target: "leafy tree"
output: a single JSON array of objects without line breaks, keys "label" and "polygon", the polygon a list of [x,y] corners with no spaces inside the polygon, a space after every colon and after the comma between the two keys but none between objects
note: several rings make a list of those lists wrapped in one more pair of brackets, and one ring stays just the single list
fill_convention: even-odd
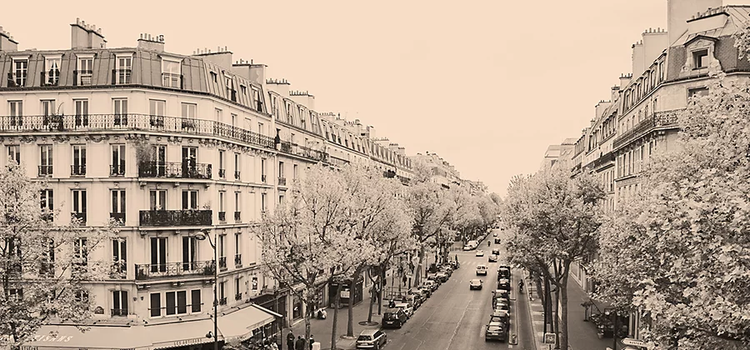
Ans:
[{"label": "leafy tree", "polygon": [[417,285],[421,282],[421,274],[424,269],[424,263],[426,255],[426,248],[431,245],[434,246],[447,240],[452,234],[448,229],[450,220],[452,214],[446,191],[438,184],[430,182],[421,182],[410,186],[405,201],[409,213],[412,218],[412,236],[417,243],[418,249],[418,263],[414,272],[414,280]]},{"label": "leafy tree", "polygon": [[750,260],[750,155],[750,86],[719,77],[707,96],[692,99],[685,110],[677,114],[681,129],[676,150],[660,153],[652,158],[641,177],[642,189],[639,195],[621,204],[616,216],[602,228],[600,256],[595,266],[597,280],[602,281],[598,292],[601,296],[622,304],[632,303],[637,309],[648,313],[651,326],[645,337],[664,349],[675,348],[716,349],[747,348],[750,344]]},{"label": "leafy tree", "polygon": [[562,312],[561,316],[559,344],[562,349],[568,349],[567,304],[567,284],[571,262],[594,252],[596,248],[598,228],[600,224],[600,209],[597,203],[604,198],[604,193],[595,179],[587,174],[571,179],[569,169],[564,162],[530,176],[516,176],[510,183],[502,213],[503,219],[516,233],[516,237],[507,243],[510,262],[545,276],[557,289]]},{"label": "leafy tree", "polygon": [[113,226],[101,227],[85,227],[75,220],[71,226],[57,226],[53,223],[59,212],[42,209],[40,193],[46,187],[45,183],[32,181],[23,174],[23,169],[14,163],[0,171],[0,277],[2,285],[0,300],[0,347],[18,347],[30,339],[43,325],[53,321],[77,324],[82,331],[87,328],[82,324],[93,315],[94,299],[88,296],[85,282],[106,278],[112,271],[112,262],[91,261],[89,256],[107,240],[115,237],[117,231]]}]

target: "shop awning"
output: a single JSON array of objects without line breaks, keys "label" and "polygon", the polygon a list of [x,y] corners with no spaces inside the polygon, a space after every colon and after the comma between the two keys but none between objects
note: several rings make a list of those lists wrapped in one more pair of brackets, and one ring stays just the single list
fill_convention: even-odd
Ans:
[{"label": "shop awning", "polygon": [[253,304],[228,314],[219,315],[219,334],[225,339],[235,339],[244,340],[252,336],[253,330],[260,328],[274,321],[277,314],[269,310]]},{"label": "shop awning", "polygon": [[90,326],[87,331],[81,332],[76,326],[62,325],[46,325],[41,327],[32,340],[24,344],[24,348],[33,348],[41,350],[68,348],[84,348],[101,350],[108,349],[128,349],[143,350],[150,349],[151,343],[148,339],[144,337],[145,333],[143,327],[111,326]]}]

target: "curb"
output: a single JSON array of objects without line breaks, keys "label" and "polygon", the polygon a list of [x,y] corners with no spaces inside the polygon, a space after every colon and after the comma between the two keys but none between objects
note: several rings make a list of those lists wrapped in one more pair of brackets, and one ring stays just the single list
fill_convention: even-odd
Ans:
[{"label": "curb", "polygon": [[[542,343],[537,335],[537,330],[534,324],[534,320],[535,318],[532,311],[532,299],[530,299],[534,296],[530,294],[530,288],[526,288],[524,294],[526,294],[527,300],[529,301],[527,309],[528,309],[529,317],[531,325],[532,335],[534,340],[533,345],[536,350],[543,350],[545,349],[543,341]],[[527,283],[522,269],[521,276],[524,281],[524,285],[530,286],[532,282],[530,281]]]}]

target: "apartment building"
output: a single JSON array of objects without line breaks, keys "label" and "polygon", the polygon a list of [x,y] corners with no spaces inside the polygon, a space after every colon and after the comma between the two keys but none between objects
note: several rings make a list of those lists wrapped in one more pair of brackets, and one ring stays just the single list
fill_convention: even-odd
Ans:
[{"label": "apartment building", "polygon": [[[287,322],[302,318],[306,306],[292,297],[261,272],[261,250],[253,230],[264,213],[272,212],[296,178],[301,178],[309,165],[321,162],[335,166],[355,162],[375,162],[395,167],[395,160],[383,161],[366,136],[347,134],[348,142],[325,135],[311,95],[285,90],[288,84],[265,78],[265,65],[232,60],[232,52],[222,47],[216,51],[198,50],[189,56],[165,51],[165,38],[142,33],[135,47],[108,48],[101,29],[77,19],[71,26],[71,48],[63,50],[18,50],[18,42],[0,28],[0,131],[0,139],[8,156],[0,158],[0,167],[17,161],[29,177],[47,180],[48,186],[42,194],[48,208],[61,211],[56,223],[68,224],[74,216],[89,226],[105,226],[111,218],[120,222],[120,236],[102,249],[90,252],[90,260],[111,261],[114,267],[109,279],[86,284],[97,311],[90,331],[82,333],[68,324],[46,325],[30,345],[42,349],[99,347],[201,349],[213,340],[205,335],[213,329],[213,298],[215,273],[221,341],[266,336],[276,331],[281,315]],[[340,156],[333,162],[331,146],[357,157]],[[406,161],[400,164],[402,172],[408,173],[411,165]],[[54,330],[59,336],[44,336]]]}]

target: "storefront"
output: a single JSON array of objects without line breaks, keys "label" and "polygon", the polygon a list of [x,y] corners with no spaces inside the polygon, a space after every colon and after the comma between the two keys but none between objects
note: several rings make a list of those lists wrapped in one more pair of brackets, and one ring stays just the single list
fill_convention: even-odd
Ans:
[{"label": "storefront", "polygon": [[[364,278],[361,277],[353,284],[349,281],[343,283],[340,295],[340,305],[343,307],[347,306],[351,300],[355,305],[363,300],[363,290]],[[333,282],[329,284],[329,307],[334,308],[336,300],[335,296],[339,286],[339,282]]]},{"label": "storefront", "polygon": [[[214,325],[213,318],[203,316],[190,320],[168,323],[152,323],[144,325],[123,326],[92,326],[84,333],[71,325],[47,325],[42,327],[29,343],[24,344],[22,349],[27,350],[75,349],[87,348],[101,350],[109,349],[150,350],[164,349],[181,350],[208,350],[213,348],[213,337],[208,336],[213,333]],[[245,342],[253,338],[266,339],[272,336],[271,331],[276,320],[279,315],[252,304],[230,313],[222,314],[218,317],[219,340],[220,346],[227,342]]]}]

